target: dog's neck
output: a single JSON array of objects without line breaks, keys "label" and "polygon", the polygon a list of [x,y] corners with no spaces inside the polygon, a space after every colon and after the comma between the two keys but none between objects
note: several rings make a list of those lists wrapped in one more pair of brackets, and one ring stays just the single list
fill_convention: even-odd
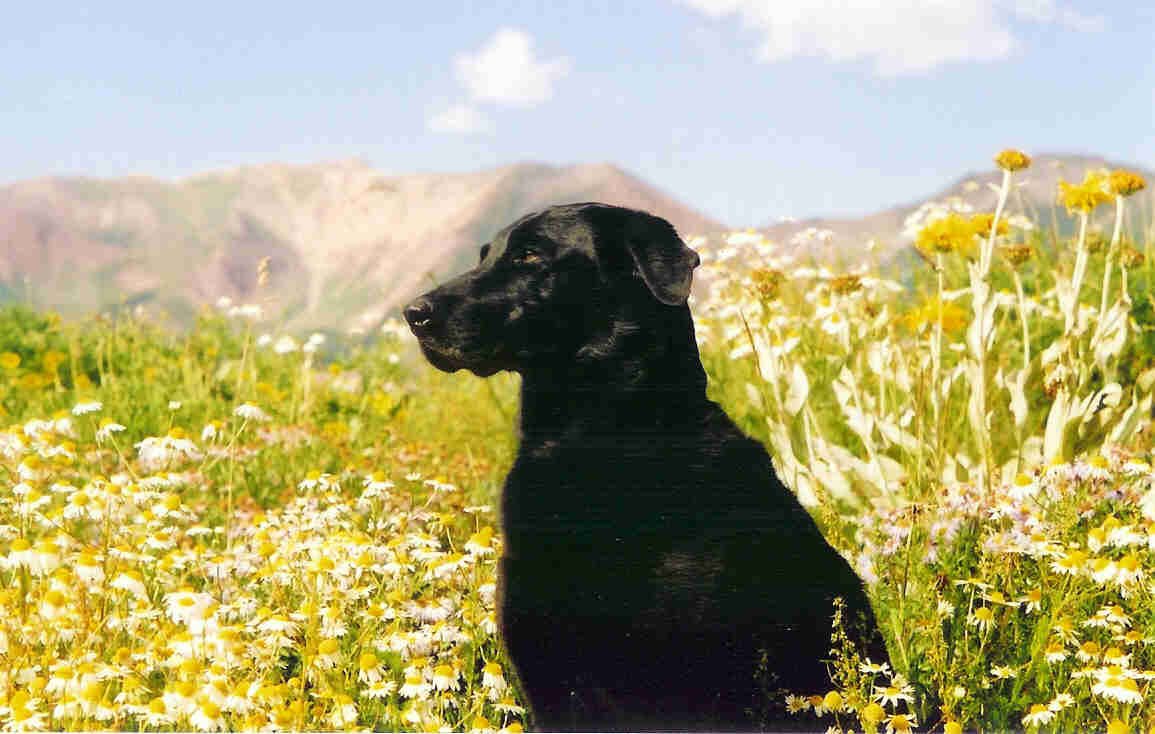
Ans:
[{"label": "dog's neck", "polygon": [[660,318],[639,318],[640,314],[622,313],[572,356],[523,369],[521,419],[522,440],[555,437],[577,427],[601,433],[628,432],[683,422],[697,414],[696,408],[706,404],[706,376],[702,367],[689,308],[685,306],[661,308]]}]

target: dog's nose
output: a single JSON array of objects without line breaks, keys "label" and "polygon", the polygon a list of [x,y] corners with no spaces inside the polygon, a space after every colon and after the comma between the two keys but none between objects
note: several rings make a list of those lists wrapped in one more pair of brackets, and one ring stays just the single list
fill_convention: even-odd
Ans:
[{"label": "dog's nose", "polygon": [[434,312],[434,307],[432,302],[424,296],[417,299],[404,308],[403,314],[415,335],[420,335],[428,331],[432,324],[432,319]]}]

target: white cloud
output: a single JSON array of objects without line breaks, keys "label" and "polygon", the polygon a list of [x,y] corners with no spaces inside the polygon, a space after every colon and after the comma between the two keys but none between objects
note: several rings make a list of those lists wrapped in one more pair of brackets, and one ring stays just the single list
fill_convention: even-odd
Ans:
[{"label": "white cloud", "polygon": [[532,39],[526,32],[517,29],[503,28],[496,32],[482,48],[475,53],[459,54],[455,60],[457,76],[473,100],[518,106],[530,106],[546,101],[552,96],[554,83],[566,75],[571,67],[569,59],[559,58],[548,60],[535,58]]},{"label": "white cloud", "polygon": [[428,123],[428,129],[434,132],[457,134],[467,134],[484,133],[492,131],[492,124],[481,112],[471,105],[460,102],[429,118]]},{"label": "white cloud", "polygon": [[1023,19],[1041,23],[1056,23],[1069,29],[1084,32],[1097,32],[1105,29],[1105,19],[1101,16],[1087,16],[1074,9],[1057,6],[1054,0],[1014,0],[1011,4],[1011,10],[1017,16]]},{"label": "white cloud", "polygon": [[1057,24],[1079,31],[1101,30],[1105,24],[1101,17],[1087,16],[1048,0],[844,0],[836,3],[828,0],[678,0],[713,19],[734,16],[761,37],[756,56],[762,61],[773,62],[803,56],[824,57],[836,62],[869,61],[879,75],[888,76],[923,73],[946,63],[968,61],[992,61],[1006,58],[1016,49],[1017,41],[1010,26],[1010,19]]}]

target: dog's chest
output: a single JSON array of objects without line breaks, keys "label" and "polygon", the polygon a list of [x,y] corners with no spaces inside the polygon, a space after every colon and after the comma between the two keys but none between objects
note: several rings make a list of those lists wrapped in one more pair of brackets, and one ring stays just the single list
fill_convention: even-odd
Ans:
[{"label": "dog's chest", "polygon": [[579,442],[550,439],[524,444],[505,483],[502,505],[508,551],[517,555],[527,544],[539,551],[545,547],[559,553],[587,551],[596,546],[603,555],[607,550],[627,555],[636,547],[651,553],[656,539],[683,537],[692,531],[699,506],[710,489],[709,471],[701,463],[688,460],[686,453],[671,449],[671,439],[656,434],[585,437]]}]

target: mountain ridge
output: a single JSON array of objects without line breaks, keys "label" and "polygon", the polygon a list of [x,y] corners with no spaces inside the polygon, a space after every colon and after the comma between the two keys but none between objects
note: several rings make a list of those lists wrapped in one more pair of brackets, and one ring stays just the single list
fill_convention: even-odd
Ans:
[{"label": "mountain ridge", "polygon": [[[829,230],[832,234],[831,246],[843,250],[875,240],[875,253],[881,259],[889,259],[900,255],[909,246],[909,239],[902,236],[903,224],[906,218],[926,202],[957,198],[978,211],[993,211],[998,197],[991,187],[1001,184],[1002,172],[992,164],[989,169],[968,172],[930,195],[891,206],[860,216],[819,216],[785,222],[769,223],[757,229],[771,239],[786,244],[809,228]],[[1049,220],[1052,212],[1057,220],[1068,221],[1067,216],[1057,201],[1058,181],[1080,182],[1087,170],[1102,168],[1123,168],[1141,173],[1155,187],[1155,172],[1142,166],[1112,160],[1092,154],[1074,154],[1045,152],[1033,155],[1031,167],[1015,174],[1016,193],[1008,198],[1007,210],[1009,214],[1019,213],[1044,217]],[[1155,204],[1155,190],[1150,187],[1137,195],[1127,214],[1133,225],[1145,215],[1149,220]],[[794,247],[799,253],[821,257],[820,246],[813,243],[800,243]]]},{"label": "mountain ridge", "polygon": [[[611,163],[556,166],[540,163],[518,163],[467,173],[384,174],[357,159],[305,164],[255,164],[195,174],[172,181],[143,176],[103,179],[87,177],[46,177],[0,186],[0,298],[26,300],[72,312],[96,310],[121,303],[152,305],[187,321],[200,304],[225,296],[240,301],[264,298],[269,308],[299,327],[328,326],[351,320],[369,325],[426,286],[472,261],[474,249],[512,219],[550,204],[596,199],[656,212],[684,231],[716,231],[724,227]],[[269,256],[269,286],[258,293],[255,284],[257,264]]]},{"label": "mountain ridge", "polygon": [[[172,180],[140,175],[107,179],[81,176],[35,178],[0,186],[0,300],[20,300],[74,314],[138,304],[186,323],[203,306],[223,296],[239,303],[260,303],[270,315],[291,328],[369,329],[418,292],[474,264],[478,246],[519,216],[555,203],[602,201],[650,211],[670,220],[683,235],[719,233],[726,227],[610,162],[555,166],[531,161],[463,173],[384,173],[358,158],[310,163],[258,163],[196,173]],[[902,232],[905,219],[925,201],[956,197],[979,212],[993,210],[1001,174],[993,165],[988,170],[966,173],[928,197],[855,217],[816,217],[767,225],[759,231],[803,256],[860,262],[872,240],[872,257],[883,262],[910,253],[909,240]],[[1017,173],[1007,213],[1034,213],[1045,221],[1069,221],[1055,202],[1058,180],[1079,181],[1090,167],[1131,168],[1155,183],[1152,171],[1090,155],[1041,153],[1027,170]],[[1133,198],[1128,210],[1133,224],[1151,225],[1155,194],[1150,187]],[[255,274],[267,257],[268,284],[258,289]],[[807,230],[829,230],[829,237],[806,237]]]}]

